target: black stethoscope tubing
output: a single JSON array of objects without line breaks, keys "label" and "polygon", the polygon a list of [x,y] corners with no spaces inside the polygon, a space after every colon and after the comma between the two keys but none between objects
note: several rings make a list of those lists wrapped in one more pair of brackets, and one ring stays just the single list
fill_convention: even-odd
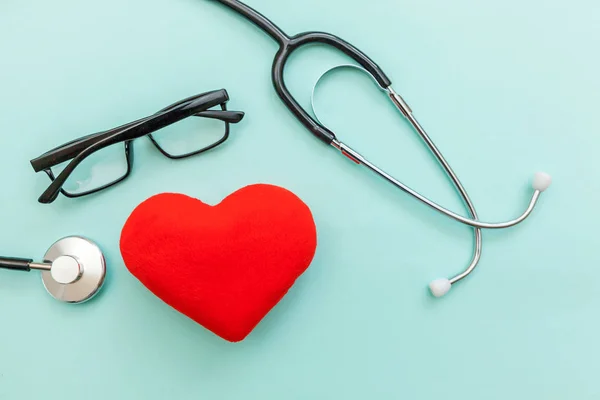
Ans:
[{"label": "black stethoscope tubing", "polygon": [[336,36],[325,32],[305,32],[293,36],[289,36],[270,20],[252,8],[236,0],[217,0],[249,20],[275,40],[279,45],[279,49],[275,56],[272,68],[272,79],[275,90],[286,106],[311,133],[327,144],[331,144],[336,138],[335,134],[312,117],[308,113],[293,97],[286,86],[284,78],[284,69],[286,62],[291,54],[303,46],[310,44],[319,43],[332,46],[349,56],[370,73],[382,88],[390,87],[392,83],[379,66],[365,54],[351,44]]}]

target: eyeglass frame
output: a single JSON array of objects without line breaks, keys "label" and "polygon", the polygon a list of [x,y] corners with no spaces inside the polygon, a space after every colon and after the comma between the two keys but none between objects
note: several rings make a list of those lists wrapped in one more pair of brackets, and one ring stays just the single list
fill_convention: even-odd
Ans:
[{"label": "eyeglass frame", "polygon": [[[96,133],[82,137],[66,143],[51,150],[32,160],[31,164],[35,172],[43,171],[48,175],[52,182],[37,201],[43,204],[53,203],[61,193],[70,199],[90,195],[106,189],[123,181],[130,175],[134,160],[132,142],[136,139],[147,136],[158,150],[165,156],[171,159],[180,159],[190,157],[212,149],[226,141],[230,133],[230,123],[238,123],[244,118],[244,113],[240,111],[227,111],[226,104],[229,100],[229,95],[225,89],[220,89],[207,92],[186,98],[163,109],[152,115],[109,130]],[[201,149],[182,155],[173,155],[164,150],[153,137],[152,133],[191,116],[219,119],[225,122],[226,127],[224,136],[216,142]],[[124,143],[127,171],[121,178],[84,193],[70,193],[63,189],[64,184],[80,163],[93,154],[107,147],[120,143]],[[70,160],[72,161],[55,177],[51,167]],[[221,110],[207,110],[220,104]]]}]

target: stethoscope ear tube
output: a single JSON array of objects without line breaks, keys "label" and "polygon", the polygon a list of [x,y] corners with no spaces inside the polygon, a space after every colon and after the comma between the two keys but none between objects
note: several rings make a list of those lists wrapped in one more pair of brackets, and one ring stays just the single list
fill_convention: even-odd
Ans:
[{"label": "stethoscope ear tube", "polygon": [[[465,217],[443,207],[412,189],[368,160],[358,152],[336,138],[331,144],[339,150],[345,156],[357,164],[363,165],[398,188],[435,210],[459,222],[474,228],[475,244],[472,261],[465,270],[449,279],[443,278],[433,280],[429,285],[430,292],[436,297],[444,296],[450,290],[453,285],[470,274],[478,264],[481,256],[482,246],[482,240],[481,229],[503,229],[519,224],[529,216],[535,207],[542,192],[550,186],[552,180],[550,176],[543,172],[537,172],[534,176],[532,184],[533,193],[528,206],[520,216],[509,221],[494,223],[480,221],[471,200],[459,179],[435,144],[414,116],[412,110],[400,95],[391,87],[383,88],[389,98],[414,129],[436,158],[448,177],[459,193],[471,217]],[[360,66],[349,64],[334,66],[326,71],[318,78],[312,91],[311,102],[313,113],[317,121],[323,125],[317,114],[315,102],[315,95],[318,87],[324,77],[337,70],[344,68],[352,68],[365,73],[376,81],[375,77],[371,73]]]}]

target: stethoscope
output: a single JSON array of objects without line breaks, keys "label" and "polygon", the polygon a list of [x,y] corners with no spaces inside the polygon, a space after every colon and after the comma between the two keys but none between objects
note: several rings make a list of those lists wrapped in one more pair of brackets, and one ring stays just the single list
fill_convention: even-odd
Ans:
[{"label": "stethoscope", "polygon": [[[286,106],[307,129],[320,140],[334,147],[356,164],[363,165],[403,191],[435,210],[457,221],[474,228],[475,246],[472,261],[464,271],[449,279],[443,278],[433,280],[429,285],[432,294],[438,298],[448,292],[452,285],[468,276],[478,264],[482,250],[482,240],[481,229],[498,229],[507,228],[520,223],[530,215],[537,203],[541,193],[551,184],[551,178],[548,174],[540,172],[535,174],[532,186],[534,190],[529,204],[524,213],[513,220],[497,223],[479,222],[474,206],[462,184],[440,151],[413,115],[412,110],[400,95],[391,87],[391,82],[378,65],[362,52],[349,43],[334,35],[322,32],[308,32],[290,36],[285,33],[271,21],[250,7],[237,0],[216,0],[243,16],[265,32],[279,44],[279,49],[275,56],[272,68],[272,79],[275,90]],[[416,131],[436,158],[458,191],[468,210],[470,217],[464,217],[443,207],[410,188],[369,161],[354,149],[338,140],[335,134],[316,118],[311,117],[289,92],[284,80],[284,67],[290,55],[304,45],[319,43],[331,46],[343,52],[360,65],[352,67],[368,73]]]},{"label": "stethoscope", "polygon": [[35,262],[31,259],[4,257],[0,257],[0,268],[24,271],[37,270],[41,271],[43,285],[51,296],[58,300],[69,303],[81,303],[90,299],[99,292],[104,282],[106,273],[105,259],[102,252],[96,244],[85,238],[77,236],[70,236],[62,239],[53,244],[48,250],[40,263]]}]

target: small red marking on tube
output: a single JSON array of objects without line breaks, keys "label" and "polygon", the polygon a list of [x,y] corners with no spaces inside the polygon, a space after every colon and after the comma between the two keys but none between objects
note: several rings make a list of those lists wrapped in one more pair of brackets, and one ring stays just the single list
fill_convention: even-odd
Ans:
[{"label": "small red marking on tube", "polygon": [[342,154],[346,157],[352,161],[357,164],[360,164],[360,162],[354,157],[345,151],[343,150],[341,150]]}]

